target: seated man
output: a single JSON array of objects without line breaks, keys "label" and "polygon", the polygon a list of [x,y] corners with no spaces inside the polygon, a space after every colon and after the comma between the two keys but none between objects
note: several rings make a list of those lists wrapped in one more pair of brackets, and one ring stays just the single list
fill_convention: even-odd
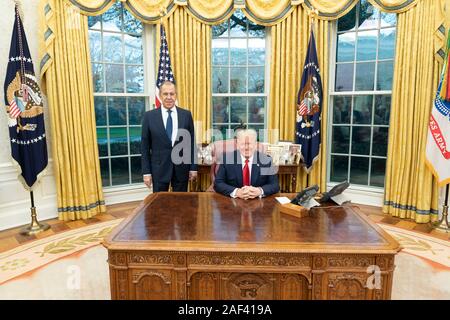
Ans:
[{"label": "seated man", "polygon": [[219,168],[214,183],[214,187],[215,191],[234,198],[249,199],[266,196],[279,192],[279,188],[278,179],[276,173],[276,168],[272,166],[271,158],[263,153],[256,151],[257,139],[256,131],[252,129],[240,130],[237,135],[237,147],[238,151],[225,155],[225,159]]}]

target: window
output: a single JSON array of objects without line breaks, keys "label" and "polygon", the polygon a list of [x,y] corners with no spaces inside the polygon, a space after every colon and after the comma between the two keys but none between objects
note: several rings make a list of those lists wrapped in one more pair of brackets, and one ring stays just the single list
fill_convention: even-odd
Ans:
[{"label": "window", "polygon": [[141,22],[135,19],[120,3],[116,3],[106,12],[100,16],[88,18],[90,49],[92,64],[94,91],[94,98],[97,134],[102,181],[104,187],[142,182],[140,146],[142,117],[149,105],[149,95],[145,78],[145,62],[144,28]]},{"label": "window", "polygon": [[355,8],[346,15],[338,20],[337,27],[334,86],[332,85],[331,99],[332,115],[330,121],[330,140],[331,152],[329,158],[329,182],[339,182],[346,180],[353,184],[377,187],[384,187],[384,182],[388,140],[388,134],[395,49],[396,27],[396,15],[381,12],[369,4],[367,0],[361,0]]},{"label": "window", "polygon": [[239,9],[233,14],[229,20],[212,28],[212,101],[213,109],[212,116],[213,128],[221,131],[224,139],[233,137],[233,129],[239,126],[247,126],[254,129],[262,135],[258,139],[263,140],[262,130],[266,128],[267,85],[266,80],[266,31],[264,26],[257,25],[248,20]]}]

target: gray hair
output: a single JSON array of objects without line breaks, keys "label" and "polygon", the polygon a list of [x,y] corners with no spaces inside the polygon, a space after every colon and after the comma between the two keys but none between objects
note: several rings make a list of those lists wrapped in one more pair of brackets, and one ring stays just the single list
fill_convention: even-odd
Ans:
[{"label": "gray hair", "polygon": [[254,141],[257,141],[257,134],[256,130],[252,129],[242,129],[237,131],[237,140],[240,140],[245,138],[246,137],[250,137],[254,138]]}]

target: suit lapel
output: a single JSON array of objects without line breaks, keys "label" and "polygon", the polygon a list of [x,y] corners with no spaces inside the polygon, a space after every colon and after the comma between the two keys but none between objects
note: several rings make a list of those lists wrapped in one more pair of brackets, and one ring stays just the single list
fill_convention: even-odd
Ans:
[{"label": "suit lapel", "polygon": [[158,130],[162,135],[166,142],[171,145],[171,141],[168,137],[166,133],[166,132],[163,120],[162,113],[162,108],[163,108],[162,106],[158,108],[158,119],[159,119],[156,123],[158,126]]},{"label": "suit lapel", "polygon": [[258,179],[260,174],[259,165],[257,161],[258,160],[256,152],[253,156],[253,160],[251,172],[251,185],[254,186],[255,186],[256,182]]},{"label": "suit lapel", "polygon": [[237,151],[234,152],[235,165],[234,165],[237,178],[238,178],[238,184],[239,186],[243,186],[243,180],[242,167],[242,163],[240,153]]}]

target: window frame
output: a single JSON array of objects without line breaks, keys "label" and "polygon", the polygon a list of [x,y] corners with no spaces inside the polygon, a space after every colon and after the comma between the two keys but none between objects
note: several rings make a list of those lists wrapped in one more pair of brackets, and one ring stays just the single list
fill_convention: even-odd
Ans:
[{"label": "window frame", "polygon": [[[156,26],[142,23],[142,41],[143,59],[142,64],[144,72],[143,93],[136,93],[126,92],[126,66],[136,64],[129,64],[125,62],[125,36],[131,33],[120,31],[103,30],[103,19],[101,19],[102,23],[100,28],[89,28],[89,30],[100,32],[101,42],[101,61],[95,61],[91,59],[91,63],[100,63],[104,66],[108,64],[115,64],[123,66],[124,92],[106,92],[106,75],[105,68],[103,67],[102,81],[104,85],[104,92],[93,92],[93,97],[103,97],[106,99],[111,98],[122,97],[125,99],[125,103],[127,122],[125,125],[109,125],[109,112],[106,108],[106,124],[98,126],[96,125],[96,129],[106,129],[107,141],[108,155],[104,156],[99,156],[99,161],[108,160],[108,185],[104,186],[102,181],[102,187],[105,192],[115,194],[121,191],[141,189],[148,190],[146,186],[141,182],[133,182],[132,177],[132,158],[141,158],[141,154],[130,154],[130,145],[131,141],[127,140],[127,153],[122,155],[111,155],[110,134],[109,129],[117,127],[126,128],[127,136],[129,139],[131,128],[141,128],[141,125],[129,125],[128,98],[144,98],[145,102],[145,112],[154,108],[155,91],[150,89],[155,87],[155,77],[150,76],[155,74]],[[122,62],[109,62],[104,60],[104,47],[103,42],[105,32],[108,34],[113,34],[120,35],[122,39],[122,52],[123,58]],[[111,160],[117,158],[127,158],[128,164],[128,183],[124,184],[113,184]],[[123,10],[127,10],[126,8],[122,6]],[[123,20],[123,12],[121,18]]]},{"label": "window frame", "polygon": [[[395,69],[396,51],[396,46],[394,49],[394,56],[390,59],[378,59],[379,53],[380,31],[386,29],[395,28],[397,40],[398,20],[395,25],[383,27],[381,25],[381,18],[378,18],[377,29],[372,28],[360,30],[356,27],[355,34],[354,59],[350,62],[354,64],[353,72],[352,91],[335,91],[336,69],[337,65],[343,63],[349,63],[350,61],[337,62],[338,36],[338,22],[337,20],[332,23],[332,36],[330,40],[329,61],[330,61],[329,70],[328,108],[327,135],[326,139],[328,145],[326,166],[327,174],[327,189],[330,189],[339,183],[331,181],[331,159],[332,155],[340,155],[348,157],[356,156],[360,157],[369,158],[367,185],[355,184],[351,184],[348,193],[354,202],[372,205],[381,206],[383,203],[384,190],[385,186],[382,187],[370,185],[371,179],[371,166],[373,158],[387,159],[388,155],[384,156],[376,156],[372,155],[374,128],[381,127],[385,127],[389,129],[391,123],[384,125],[374,124],[374,109],[377,96],[384,96],[389,95],[392,99],[392,90],[376,90],[377,86],[378,66],[379,62],[390,61],[394,62],[393,73]],[[377,30],[377,43],[376,55],[374,59],[358,61],[357,54],[358,32],[373,31]],[[370,124],[357,124],[353,123],[353,119],[354,97],[372,95],[373,96],[371,122]],[[374,81],[374,85],[373,90],[356,91],[356,64],[366,62],[375,62]],[[370,149],[368,155],[353,155],[351,150],[352,146],[352,133],[355,126],[371,128],[370,141]],[[351,108],[352,112],[348,124],[333,124],[334,114],[334,97],[347,96],[352,98]],[[349,136],[349,148],[347,154],[339,153],[331,151],[333,126],[346,126],[350,127]],[[348,167],[347,178],[350,183],[351,165],[351,159],[348,159]],[[355,13],[357,20],[359,17],[360,1],[358,7]]]},{"label": "window frame", "polygon": [[[261,142],[268,142],[268,114],[270,99],[270,76],[271,54],[271,35],[270,28],[265,27],[265,34],[264,38],[260,37],[250,37],[247,29],[246,33],[246,37],[239,37],[228,35],[227,37],[219,38],[214,38],[211,33],[211,120],[209,125],[209,129],[213,129],[217,126],[227,126],[229,130],[233,130],[233,126],[238,125],[230,121],[226,122],[214,122],[214,106],[213,101],[214,97],[222,97],[226,98],[239,97],[249,98],[254,97],[265,97],[264,116],[264,123],[247,122],[243,122],[250,127],[255,126],[263,126],[263,135],[259,136],[259,128],[257,132]],[[264,93],[231,93],[231,67],[247,67],[246,87],[248,92],[248,85],[249,81],[248,72],[248,67],[260,67],[263,65],[252,65],[248,64],[248,53],[247,56],[247,63],[244,65],[231,65],[231,50],[230,41],[233,39],[245,39],[247,43],[247,53],[249,46],[249,40],[254,39],[264,39],[265,43],[264,82]],[[213,65],[213,57],[212,48],[213,39],[228,39],[228,65]],[[213,93],[213,68],[215,67],[228,68],[228,93]],[[247,99],[246,110],[247,119],[248,121],[249,109],[249,104]],[[228,135],[231,131],[227,131],[227,135],[222,139],[230,139],[233,137]],[[227,18],[228,25],[227,34],[230,30],[230,18]],[[229,101],[230,110],[229,115],[229,121],[231,116],[231,101]],[[246,16],[247,20],[252,23],[252,21]]]}]

